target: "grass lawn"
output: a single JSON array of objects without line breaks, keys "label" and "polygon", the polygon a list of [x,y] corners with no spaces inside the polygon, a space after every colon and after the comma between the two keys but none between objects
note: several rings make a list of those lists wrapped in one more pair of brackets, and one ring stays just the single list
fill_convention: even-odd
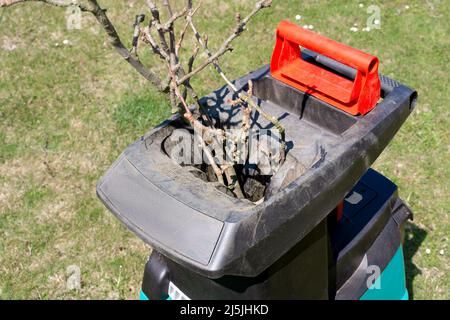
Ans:
[{"label": "grass lawn", "polygon": [[[156,93],[109,45],[103,32],[91,15],[84,15],[81,30],[66,30],[66,10],[32,2],[0,10],[0,299],[20,298],[42,299],[65,298],[137,298],[143,270],[150,248],[118,222],[97,199],[95,192],[96,182],[125,147],[169,115],[170,110],[163,96]],[[381,63],[381,72],[418,90],[419,102],[416,110],[374,166],[399,186],[400,194],[415,212],[415,221],[407,226],[406,245],[409,293],[416,299],[450,299],[449,237],[450,233],[450,96],[449,92],[450,44],[450,1],[427,0],[375,1],[323,1],[275,0],[272,8],[259,15],[249,27],[247,32],[234,43],[235,50],[220,61],[232,79],[269,62],[274,42],[274,31],[281,18],[296,21],[296,15],[301,15],[300,25],[313,25],[316,32],[379,56]],[[203,7],[196,19],[201,30],[207,30],[210,48],[217,48],[233,27],[235,11],[248,12],[255,0],[203,0]],[[130,44],[134,15],[146,11],[144,0],[120,1],[102,0],[124,41]],[[193,82],[203,94],[221,85],[221,81],[212,70],[207,70]],[[381,29],[362,33],[369,15],[366,10],[371,3],[381,8]],[[82,288],[69,290],[66,283],[79,267]],[[157,69],[160,64],[148,54],[143,54],[143,60]],[[359,32],[350,31],[356,23]]]}]

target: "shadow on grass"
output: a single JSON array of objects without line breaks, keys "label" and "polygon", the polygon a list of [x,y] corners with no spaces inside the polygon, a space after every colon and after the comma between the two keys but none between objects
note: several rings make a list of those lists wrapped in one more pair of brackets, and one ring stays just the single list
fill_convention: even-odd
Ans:
[{"label": "shadow on grass", "polygon": [[413,285],[414,279],[417,275],[421,274],[421,270],[413,263],[413,258],[416,253],[427,235],[426,231],[411,223],[407,223],[405,227],[405,232],[404,253],[406,273],[406,284],[409,294],[411,301],[414,297]]}]

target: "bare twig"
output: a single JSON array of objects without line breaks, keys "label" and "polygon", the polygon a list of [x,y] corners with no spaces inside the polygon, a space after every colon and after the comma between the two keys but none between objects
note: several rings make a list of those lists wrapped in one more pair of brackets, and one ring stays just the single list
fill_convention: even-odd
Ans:
[{"label": "bare twig", "polygon": [[138,56],[137,48],[138,46],[138,42],[140,34],[140,24],[145,20],[145,16],[144,14],[140,14],[135,17],[134,29],[132,43],[132,49],[129,51],[132,53],[137,56]]},{"label": "bare twig", "polygon": [[185,35],[189,26],[190,22],[190,21],[200,7],[201,6],[201,2],[195,9],[192,9],[192,3],[188,3],[187,7],[186,7],[188,11],[188,17],[186,18],[186,22],[180,34],[179,39],[176,45],[176,55],[179,56],[179,51],[182,45],[183,40],[184,42]]},{"label": "bare twig", "polygon": [[[170,17],[168,21],[163,25],[161,22],[160,13],[157,7],[153,1],[147,0],[147,3],[151,12],[153,18],[150,24],[155,27],[159,36],[161,47],[160,51],[164,52],[164,56],[169,56],[169,68],[178,74],[178,58],[176,54],[175,41],[175,36],[173,23],[179,18],[187,13],[187,7],[182,12],[174,14],[173,13],[169,0],[164,0],[162,4],[166,7]],[[178,109],[178,105],[176,101],[176,95],[174,91],[174,87],[172,85],[170,88],[170,100],[172,107],[172,112],[176,112]],[[169,42],[166,41],[165,33],[169,33]]]},{"label": "bare twig", "polygon": [[53,169],[52,169],[48,160],[48,152],[49,140],[47,135],[45,142],[44,149],[44,159],[43,163],[45,166],[47,170],[51,177],[55,177],[55,173]]},{"label": "bare twig", "polygon": [[180,84],[204,69],[207,66],[212,63],[213,63],[219,73],[221,73],[217,68],[216,63],[218,58],[227,52],[233,50],[230,46],[231,42],[236,38],[244,31],[246,26],[252,17],[258,13],[262,9],[270,7],[272,0],[260,0],[256,5],[249,15],[247,15],[244,19],[240,19],[232,34],[224,41],[216,53],[212,54],[207,47],[206,43],[203,41],[192,20],[192,16],[187,15],[187,19],[194,33],[197,40],[202,46],[209,57],[207,61],[196,69],[190,73],[179,79],[178,83]]},{"label": "bare twig", "polygon": [[76,4],[73,0],[0,0],[0,7],[5,7],[25,2],[30,2],[32,1],[37,2],[41,2],[56,6],[63,7],[67,7],[71,6],[76,5],[83,11],[91,11],[85,6],[80,4]]},{"label": "bare twig", "polygon": [[[250,108],[255,110],[276,127],[280,135],[280,164],[284,163],[285,157],[285,151],[286,147],[285,136],[285,129],[283,125],[279,121],[277,118],[267,113],[256,103],[254,101],[251,95],[242,91],[238,93],[239,99],[247,104]],[[252,91],[253,85],[250,79],[248,84],[249,88],[249,93],[253,92]]]},{"label": "bare twig", "polygon": [[[148,26],[142,29],[141,30],[141,37],[144,42],[150,45],[154,53],[161,57],[162,59],[167,61],[167,62],[171,61],[169,56],[165,51],[160,48],[156,41],[151,34],[149,27]],[[170,78],[169,76],[168,80],[163,82],[165,86],[166,84],[168,87],[170,82]]]},{"label": "bare twig", "polygon": [[214,158],[211,153],[202,136],[203,131],[205,127],[194,118],[186,102],[183,98],[176,84],[176,76],[174,72],[169,68],[169,72],[171,75],[173,80],[172,82],[172,86],[177,97],[181,102],[185,110],[184,116],[191,124],[197,137],[200,142],[200,145],[205,153],[212,168],[218,179],[219,183],[224,184],[223,175],[222,177],[223,171],[216,165]]},{"label": "bare twig", "polygon": [[[194,48],[194,52],[193,53],[189,59],[188,64],[188,72],[191,72],[193,68],[194,63],[199,51],[199,48],[197,44]],[[187,86],[184,86],[183,93],[183,98],[186,99],[188,90]]]},{"label": "bare twig", "polygon": [[179,50],[181,49],[182,43],[184,39],[185,35],[189,25],[186,23],[183,28],[179,36],[179,39],[175,47],[175,52],[177,56],[178,58],[179,56]]},{"label": "bare twig", "polygon": [[223,47],[216,52],[216,53],[212,55],[204,62],[194,70],[190,72],[177,81],[177,85],[181,85],[182,84],[191,78],[195,75],[200,72],[209,65],[216,61],[216,60],[227,52],[232,50],[232,46],[231,48],[228,44],[226,47]]},{"label": "bare twig", "polygon": [[164,30],[169,30],[175,21],[180,18],[186,15],[187,13],[187,8],[184,8],[183,10],[172,15],[171,16],[162,26]]},{"label": "bare twig", "polygon": [[169,33],[169,47],[172,67],[178,63],[178,58],[175,54],[175,40],[174,25],[174,21],[180,17],[186,14],[187,10],[186,7],[181,13],[173,14],[173,12],[169,0],[164,0],[162,4],[166,7],[170,17],[168,21],[163,27],[164,30]]},{"label": "bare twig", "polygon": [[199,47],[195,45],[194,52],[191,56],[188,62],[188,72],[192,72],[194,62],[197,56],[199,51]]},{"label": "bare twig", "polygon": [[158,9],[154,2],[150,0],[146,0],[153,18],[150,23],[150,25],[154,26],[156,28],[160,41],[162,49],[163,50],[168,54],[166,55],[170,55],[169,50],[169,46],[165,37],[165,33],[166,31],[163,27],[160,20],[160,14]]}]

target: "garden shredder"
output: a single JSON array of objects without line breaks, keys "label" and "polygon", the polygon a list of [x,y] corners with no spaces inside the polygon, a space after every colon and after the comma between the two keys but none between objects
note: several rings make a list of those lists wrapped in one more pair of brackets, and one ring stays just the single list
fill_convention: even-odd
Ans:
[{"label": "garden shredder", "polygon": [[[171,138],[176,130],[186,127],[179,115],[175,115],[147,133],[127,148],[99,182],[97,188],[98,196],[113,214],[154,249],[145,267],[141,299],[407,299],[402,241],[404,221],[412,217],[412,213],[399,197],[396,185],[370,167],[391,140],[412,111],[418,96],[414,90],[378,73],[378,58],[282,20],[277,28],[276,43],[270,64],[235,80],[234,85],[241,90],[248,90],[249,80],[253,83],[253,97],[264,111],[278,118],[286,130],[287,161],[268,181],[261,201],[235,198],[204,177],[204,172],[197,167],[177,164],[170,160]],[[243,118],[232,106],[233,94],[226,85],[201,99],[210,117],[223,128],[231,128]],[[254,114],[254,126],[266,129],[268,122]],[[242,174],[244,184],[253,176]],[[243,165],[242,172],[251,172]]]}]

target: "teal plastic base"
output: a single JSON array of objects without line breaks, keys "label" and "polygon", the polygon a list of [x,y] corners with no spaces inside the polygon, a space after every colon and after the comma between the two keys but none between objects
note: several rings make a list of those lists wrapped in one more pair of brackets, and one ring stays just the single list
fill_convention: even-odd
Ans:
[{"label": "teal plastic base", "polygon": [[[142,290],[140,291],[139,300],[146,301],[151,299],[147,297],[145,293]],[[169,297],[166,299],[164,300],[173,300]]]},{"label": "teal plastic base", "polygon": [[150,300],[142,290],[140,291],[139,300]]},{"label": "teal plastic base", "polygon": [[383,271],[380,276],[372,286],[364,294],[359,300],[409,300],[409,295],[406,286],[405,274],[404,259],[402,247],[399,248],[392,259]]}]

